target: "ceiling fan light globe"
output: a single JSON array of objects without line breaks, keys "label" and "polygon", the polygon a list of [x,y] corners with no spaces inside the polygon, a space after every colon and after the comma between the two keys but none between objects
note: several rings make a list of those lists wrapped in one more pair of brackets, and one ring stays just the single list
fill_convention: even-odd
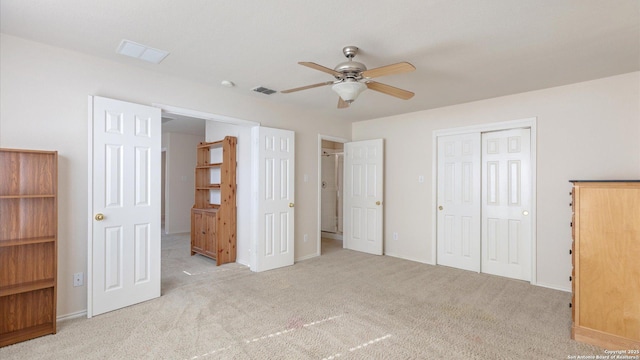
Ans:
[{"label": "ceiling fan light globe", "polygon": [[350,104],[358,97],[360,93],[364,91],[368,87],[364,84],[356,81],[344,81],[336,84],[332,86],[332,90],[338,94],[344,101]]}]

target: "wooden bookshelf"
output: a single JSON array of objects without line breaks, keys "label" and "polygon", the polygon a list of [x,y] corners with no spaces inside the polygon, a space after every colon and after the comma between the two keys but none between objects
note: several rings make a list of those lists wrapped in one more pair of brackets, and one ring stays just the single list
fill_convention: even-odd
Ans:
[{"label": "wooden bookshelf", "polygon": [[191,217],[191,255],[200,254],[216,260],[217,265],[236,261],[236,153],[237,137],[227,136],[223,140],[212,142],[202,142],[197,147],[197,164],[195,168],[195,199]]},{"label": "wooden bookshelf", "polygon": [[57,259],[57,152],[28,150],[0,149],[0,168],[2,172],[0,176],[0,346],[5,346],[36,337],[56,333]]}]

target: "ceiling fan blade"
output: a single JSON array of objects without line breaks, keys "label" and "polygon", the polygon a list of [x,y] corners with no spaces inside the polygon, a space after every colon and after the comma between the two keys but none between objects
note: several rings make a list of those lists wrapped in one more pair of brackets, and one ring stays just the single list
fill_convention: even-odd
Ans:
[{"label": "ceiling fan blade", "polygon": [[415,94],[412,92],[394,87],[389,85],[384,84],[377,82],[371,81],[366,83],[367,87],[372,90],[373,90],[405,100],[412,98]]},{"label": "ceiling fan blade", "polygon": [[315,63],[311,62],[299,62],[298,64],[317,70],[330,74],[336,77],[342,77],[342,73]]},{"label": "ceiling fan blade", "polygon": [[319,83],[305,86],[291,89],[281,91],[281,93],[289,93],[304,90],[317,87],[329,85],[335,83],[332,81],[326,81],[328,82]]},{"label": "ceiling fan blade", "polygon": [[362,76],[366,78],[375,78],[377,77],[414,71],[415,67],[411,64],[407,62],[402,62],[393,64],[372,69],[363,71]]},{"label": "ceiling fan blade", "polygon": [[339,98],[337,108],[340,109],[348,108],[349,107],[349,103],[345,102],[340,96]]}]

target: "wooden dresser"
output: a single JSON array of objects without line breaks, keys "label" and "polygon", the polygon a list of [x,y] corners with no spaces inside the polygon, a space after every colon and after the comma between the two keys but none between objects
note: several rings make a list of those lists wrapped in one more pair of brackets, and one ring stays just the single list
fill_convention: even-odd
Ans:
[{"label": "wooden dresser", "polygon": [[599,346],[608,349],[640,349],[640,180],[630,181],[585,181],[573,180],[572,203],[573,214],[572,227],[573,244],[571,249],[573,269],[572,276],[572,336],[574,340]]}]

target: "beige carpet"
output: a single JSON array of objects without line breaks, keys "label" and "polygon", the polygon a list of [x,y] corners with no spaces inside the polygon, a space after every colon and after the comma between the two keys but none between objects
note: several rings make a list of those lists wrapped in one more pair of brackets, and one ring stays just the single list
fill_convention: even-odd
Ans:
[{"label": "beige carpet", "polygon": [[257,274],[238,264],[229,264],[217,267],[207,258],[189,256],[188,234],[163,238],[162,296],[158,299],[92,318],[74,319],[58,323],[58,333],[0,349],[0,359],[326,359],[567,359],[569,355],[603,355],[603,350],[570,340],[570,294],[497,277],[381,256],[374,256],[341,249],[336,241],[328,240],[323,242],[323,256],[298,263],[291,267]]}]

